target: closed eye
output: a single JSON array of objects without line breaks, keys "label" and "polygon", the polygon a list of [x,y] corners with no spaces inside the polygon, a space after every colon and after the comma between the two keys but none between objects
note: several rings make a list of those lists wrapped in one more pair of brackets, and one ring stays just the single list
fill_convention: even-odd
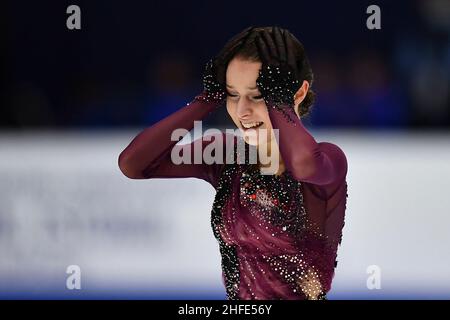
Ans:
[{"label": "closed eye", "polygon": [[[257,95],[259,96],[252,97],[252,99],[256,100],[260,100],[263,99],[263,96],[261,95]],[[238,95],[236,94],[231,94],[230,92],[226,91],[226,94],[231,97],[238,97]]]}]

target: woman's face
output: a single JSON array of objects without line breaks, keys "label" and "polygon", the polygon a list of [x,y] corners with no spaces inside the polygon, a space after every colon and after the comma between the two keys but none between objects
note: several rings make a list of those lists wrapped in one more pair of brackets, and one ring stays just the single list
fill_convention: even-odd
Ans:
[{"label": "woman's face", "polygon": [[256,84],[256,83],[262,63],[242,59],[239,57],[235,57],[229,62],[226,74],[226,79],[227,99],[226,104],[228,113],[236,125],[240,130],[245,140],[248,144],[260,146],[264,143],[269,143],[272,136],[272,127],[268,112],[267,107]]}]

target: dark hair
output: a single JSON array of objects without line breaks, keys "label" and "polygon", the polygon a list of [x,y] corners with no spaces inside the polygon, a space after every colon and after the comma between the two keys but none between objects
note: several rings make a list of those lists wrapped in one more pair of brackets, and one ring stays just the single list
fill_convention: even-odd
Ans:
[{"label": "dark hair", "polygon": [[[258,33],[264,30],[269,31],[271,34],[272,27],[254,27],[248,32],[249,28],[247,28],[229,40],[219,54],[219,57],[223,63],[221,68],[218,71],[219,82],[225,83],[226,68],[229,62],[235,57],[240,57],[240,58],[252,61],[261,61],[259,55],[255,39]],[[308,115],[315,101],[315,94],[311,88],[313,83],[314,78],[312,70],[304,48],[301,42],[291,33],[285,29],[280,29],[284,32],[288,32],[289,36],[291,36],[294,44],[294,55],[297,61],[297,73],[301,84],[304,80],[308,81],[310,86],[306,96],[299,106],[299,115],[303,117]]]}]

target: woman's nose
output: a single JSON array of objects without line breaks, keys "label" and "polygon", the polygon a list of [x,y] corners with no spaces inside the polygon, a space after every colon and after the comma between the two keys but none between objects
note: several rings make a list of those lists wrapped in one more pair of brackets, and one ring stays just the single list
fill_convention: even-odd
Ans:
[{"label": "woman's nose", "polygon": [[238,102],[237,107],[237,116],[242,119],[245,119],[250,117],[252,113],[251,106],[249,102],[244,99],[240,99]]}]

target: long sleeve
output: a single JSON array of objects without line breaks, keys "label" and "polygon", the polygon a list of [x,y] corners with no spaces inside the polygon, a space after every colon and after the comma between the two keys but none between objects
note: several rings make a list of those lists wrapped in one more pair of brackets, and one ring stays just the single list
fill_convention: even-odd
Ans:
[{"label": "long sleeve", "polygon": [[[347,191],[346,177],[347,171],[347,161],[344,152],[334,144],[326,142],[317,143],[313,137],[304,126],[292,108],[286,110],[292,121],[288,121],[285,115],[280,111],[274,108],[269,108],[269,115],[274,129],[278,129],[280,153],[287,169],[291,172],[294,179],[307,183],[304,187],[308,200],[305,204],[307,221],[304,231],[298,241],[299,247],[308,259],[305,269],[305,276],[297,280],[302,291],[311,299],[316,299],[330,290],[336,264],[337,249],[341,239],[344,220]],[[313,200],[310,194],[317,196],[321,201]]]},{"label": "long sleeve", "polygon": [[337,145],[326,142],[317,143],[314,138],[303,125],[301,119],[297,116],[292,108],[285,108],[294,122],[289,122],[280,110],[270,107],[269,114],[273,128],[279,130],[279,145],[280,153],[286,167],[292,174],[295,179],[301,181],[310,183],[319,186],[321,190],[325,193],[325,198],[330,197],[336,189],[342,183],[347,171],[347,162],[345,154]]},{"label": "long sleeve", "polygon": [[[177,145],[177,141],[172,141],[171,136],[174,130],[179,129],[185,129],[189,132],[194,126],[194,121],[199,121],[205,118],[212,112],[221,105],[216,102],[207,102],[202,99],[196,99],[203,94],[200,94],[184,107],[159,121],[138,134],[120,154],[118,160],[119,167],[123,174],[132,179],[167,178],[185,178],[192,177],[202,179],[210,183],[215,186],[220,164],[207,164],[204,162],[198,163],[194,163],[194,150],[201,150],[202,154],[204,149],[211,143],[215,141],[217,135],[212,135],[210,141],[202,137],[190,143],[182,145]],[[172,161],[171,154],[174,153],[183,157],[187,153],[191,163],[184,163],[176,164]]]}]

